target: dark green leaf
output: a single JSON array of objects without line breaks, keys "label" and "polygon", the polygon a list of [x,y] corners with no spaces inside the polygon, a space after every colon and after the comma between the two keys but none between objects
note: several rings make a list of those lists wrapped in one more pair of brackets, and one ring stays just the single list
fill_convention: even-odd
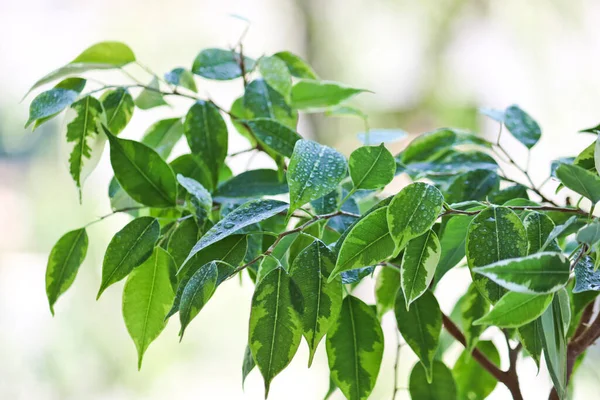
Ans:
[{"label": "dark green leaf", "polygon": [[543,314],[552,301],[554,294],[530,294],[514,292],[508,292],[498,301],[489,313],[474,322],[475,325],[493,325],[502,328],[517,328],[533,321]]},{"label": "dark green leaf", "polygon": [[[238,53],[230,50],[212,48],[201,51],[193,62],[192,71],[193,73],[208,79],[219,80],[228,80],[237,78],[242,76],[242,69],[240,65],[241,57]],[[255,60],[244,56],[244,70],[247,73],[253,70],[255,65]]]},{"label": "dark green leaf", "polygon": [[109,130],[115,135],[120,134],[129,122],[133,114],[135,106],[133,98],[127,89],[123,88],[117,88],[117,89],[105,92],[100,99],[106,114],[106,124]]},{"label": "dark green leaf", "polygon": [[218,187],[215,193],[215,197],[234,198],[250,198],[283,194],[288,192],[288,186],[285,178],[283,181],[279,178],[278,171],[269,169],[258,169],[244,172],[226,181]]},{"label": "dark green leaf", "polygon": [[273,55],[283,60],[286,64],[292,76],[299,78],[314,79],[318,79],[316,74],[310,66],[303,59],[296,55],[288,51],[279,52]]},{"label": "dark green leaf", "polygon": [[[472,356],[468,350],[464,350],[454,365],[452,372],[456,380],[458,395],[457,399],[462,400],[484,399],[492,393],[497,384],[496,378],[480,365]],[[500,356],[495,346],[492,341],[480,341],[477,347],[492,363],[498,366],[500,365]]]},{"label": "dark green leaf", "polygon": [[442,362],[437,360],[433,362],[432,371],[427,372],[422,366],[417,363],[413,368],[409,380],[409,392],[412,399],[419,400],[457,400],[457,390],[452,371]]},{"label": "dark green leaf", "polygon": [[523,346],[535,362],[539,371],[542,348],[542,327],[540,318],[539,318],[531,322],[518,328],[518,333]]},{"label": "dark green leaf", "polygon": [[342,84],[335,82],[313,80],[307,79],[303,79],[296,83],[292,89],[292,104],[294,108],[304,110],[321,110],[325,108],[332,107],[337,105],[353,96],[366,91],[365,89],[360,89],[346,86]]},{"label": "dark green leaf", "polygon": [[135,100],[135,105],[139,108],[143,110],[147,110],[159,106],[168,105],[160,91],[160,85],[158,80],[155,76],[147,86],[138,96]]},{"label": "dark green leaf", "polygon": [[474,217],[467,215],[458,215],[451,217],[445,226],[441,236],[440,245],[442,250],[439,263],[435,273],[435,281],[439,282],[444,275],[452,268],[458,264],[465,256],[466,252],[465,247],[468,228],[471,221]]},{"label": "dark green leaf", "polygon": [[394,178],[396,167],[396,163],[391,153],[385,147],[382,142],[382,145],[370,147],[366,146],[359,148],[352,153],[349,159],[349,167],[350,175],[353,181],[354,189],[378,189],[384,187]]},{"label": "dark green leaf", "polygon": [[201,233],[197,223],[194,218],[187,218],[181,222],[171,235],[168,242],[167,250],[174,260],[176,264],[177,268],[179,268],[185,260],[193,247],[198,240]]},{"label": "dark green leaf", "polygon": [[512,135],[529,149],[531,149],[539,140],[541,136],[541,129],[535,120],[534,120],[525,112],[516,105],[512,105],[505,110],[504,115],[504,124]]},{"label": "dark green leaf", "polygon": [[144,134],[141,142],[152,148],[165,160],[170,155],[172,150],[183,134],[183,125],[180,118],[171,118],[158,121],[149,127]]},{"label": "dark green leaf", "polygon": [[[73,77],[64,79],[54,86],[54,89],[74,91],[80,94],[85,87],[87,81],[85,79],[77,77]],[[46,122],[57,116],[60,113],[55,113],[48,116],[36,120],[32,129],[34,130]]]},{"label": "dark green leaf", "polygon": [[31,103],[29,111],[29,118],[25,126],[26,128],[35,121],[53,116],[62,111],[72,104],[76,100],[80,93],[74,90],[59,88],[53,88],[38,95]]},{"label": "dark green leaf", "polygon": [[212,180],[213,178],[210,169],[201,158],[192,154],[185,154],[173,160],[170,164],[175,174],[180,174],[192,178],[202,184],[208,190],[212,192],[213,188],[214,188]]},{"label": "dark green leaf", "polygon": [[456,203],[468,200],[484,200],[491,191],[498,190],[500,181],[498,174],[494,171],[486,169],[475,169],[460,175],[451,182],[447,190],[444,191],[444,196],[447,203]]},{"label": "dark green leaf", "polygon": [[427,290],[433,279],[435,271],[439,261],[441,252],[440,243],[434,231],[431,229],[424,234],[409,241],[404,251],[402,259],[402,263],[401,284],[405,299],[407,308]]},{"label": "dark green leaf", "polygon": [[243,98],[243,106],[245,110],[242,116],[248,119],[268,118],[276,120],[282,124],[293,130],[297,127],[298,113],[289,106],[284,96],[262,79],[256,79],[247,85]]},{"label": "dark green leaf", "polygon": [[593,173],[575,165],[563,164],[556,169],[556,175],[563,185],[570,189],[587,198],[595,205],[600,199],[600,178],[597,173]]},{"label": "dark green leaf", "polygon": [[191,321],[201,310],[215,292],[217,285],[218,274],[217,263],[213,261],[199,268],[191,277],[188,281],[181,295],[179,306],[179,313],[181,325],[180,336],[182,339],[186,328]]},{"label": "dark green leaf", "polygon": [[247,121],[246,124],[255,137],[259,140],[262,145],[276,153],[286,157],[291,157],[294,150],[295,143],[302,138],[298,133],[285,125],[273,119],[265,118],[259,118],[253,120]]},{"label": "dark green leaf", "polygon": [[244,385],[246,379],[250,372],[254,369],[255,365],[254,358],[252,357],[252,353],[249,346],[247,345],[246,345],[242,367],[242,387],[243,389]]},{"label": "dark green leaf", "polygon": [[173,85],[182,87],[189,90],[193,92],[197,92],[197,87],[193,76],[191,72],[182,67],[176,68],[165,74],[165,80],[169,83]]},{"label": "dark green leaf", "polygon": [[380,268],[379,272],[376,278],[375,289],[375,296],[377,304],[377,311],[380,318],[388,311],[393,309],[397,292],[400,290],[400,271],[396,268],[383,266],[385,267]]},{"label": "dark green leaf", "polygon": [[433,157],[441,151],[446,149],[453,145],[457,139],[456,131],[449,129],[439,129],[439,130],[428,132],[419,136],[412,141],[398,157],[404,164],[408,164],[426,160]]},{"label": "dark green leaf", "polygon": [[470,351],[474,348],[485,328],[484,326],[478,325],[474,325],[473,322],[484,316],[489,310],[489,303],[481,295],[474,284],[472,283],[469,287],[460,308],[462,324],[466,341],[466,348]]}]

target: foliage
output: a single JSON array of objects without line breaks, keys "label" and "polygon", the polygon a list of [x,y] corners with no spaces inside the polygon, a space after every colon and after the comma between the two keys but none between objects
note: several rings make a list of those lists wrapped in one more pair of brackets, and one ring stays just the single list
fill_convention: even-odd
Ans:
[{"label": "foliage", "polygon": [[[90,47],[69,63],[40,79],[31,90],[56,83],[32,99],[27,126],[37,127],[66,110],[65,141],[73,145],[69,158],[70,172],[79,192],[108,144],[113,175],[109,190],[112,212],[91,224],[118,213],[130,213],[133,219],[114,235],[105,253],[98,297],[111,285],[126,278],[123,293],[123,318],[137,349],[139,368],[145,352],[175,314],[179,313],[180,337],[225,282],[239,276],[243,285],[253,285],[247,346],[242,367],[244,379],[256,366],[264,378],[266,397],[273,380],[292,360],[304,337],[310,351],[309,367],[319,346],[327,350],[331,387],[352,400],[368,399],[375,387],[382,363],[384,344],[381,317],[394,309],[399,333],[419,359],[409,376],[409,392],[415,399],[485,398],[499,383],[505,385],[515,399],[522,399],[516,368],[519,354],[529,354],[539,366],[542,354],[553,383],[552,398],[565,398],[575,362],[600,336],[600,317],[593,318],[594,302],[600,288],[600,223],[592,213],[600,197],[600,141],[585,148],[579,156],[557,159],[543,184],[535,185],[528,172],[504,148],[499,134],[492,142],[474,133],[448,127],[421,134],[395,156],[384,145],[407,136],[403,130],[369,130],[365,112],[348,105],[348,100],[368,91],[321,79],[305,61],[288,51],[253,59],[243,54],[243,48],[201,50],[189,69],[176,67],[161,77],[145,66],[149,84],[141,83],[125,68],[138,62],[131,48],[119,42],[103,42]],[[363,144],[347,158],[337,150],[304,138],[297,131],[299,114],[318,112],[326,116],[353,115],[364,119],[368,131],[358,134]],[[62,235],[50,253],[46,276],[46,290],[52,314],[59,297],[72,285],[88,251],[86,225]],[[507,130],[528,152],[543,137],[539,123],[515,104],[504,110],[481,110]],[[171,96],[190,100],[188,113],[160,120],[150,126],[139,142],[121,137],[136,109],[149,110],[169,104]],[[250,143],[247,152],[262,152],[272,159],[272,168],[249,170],[234,176],[228,166],[239,153],[228,154],[228,144],[233,135],[240,135]],[[441,312],[435,289],[449,271],[465,266],[472,278],[458,287],[464,294],[450,317]],[[229,109],[196,92],[203,80],[238,80],[243,91]],[[122,70],[133,83],[95,87],[82,75],[105,69]],[[375,276],[375,305],[368,305],[353,291],[359,281]],[[561,206],[541,191],[550,181],[579,200]],[[466,347],[454,365],[446,365],[442,358],[451,336]],[[487,327],[507,336],[508,358],[492,342],[481,338]],[[415,181],[387,198],[385,188],[401,173]],[[502,166],[509,162],[522,173],[518,179],[506,175]],[[170,153],[179,141],[187,142],[186,153],[175,158]],[[503,370],[499,360],[506,358],[510,361]],[[584,131],[598,135],[599,129],[594,128]]]}]

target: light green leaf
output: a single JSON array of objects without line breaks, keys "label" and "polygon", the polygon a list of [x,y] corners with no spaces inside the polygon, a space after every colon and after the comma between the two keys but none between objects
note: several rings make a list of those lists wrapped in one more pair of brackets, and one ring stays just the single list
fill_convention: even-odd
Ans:
[{"label": "light green leaf", "polygon": [[42,120],[55,115],[61,112],[73,103],[79,95],[79,92],[74,90],[62,88],[54,88],[41,93],[31,102],[29,112],[29,119],[25,125],[25,129],[35,121]]},{"label": "light green leaf", "polygon": [[276,56],[265,56],[259,59],[258,66],[259,70],[262,76],[268,85],[281,94],[284,98],[289,100],[291,95],[292,85],[291,74],[285,61]]},{"label": "light green leaf", "polygon": [[407,308],[427,290],[433,279],[435,271],[439,261],[441,253],[440,243],[434,231],[431,229],[424,234],[409,241],[404,251],[402,261],[401,284],[405,299]]},{"label": "light green leaf", "polygon": [[474,284],[472,282],[460,306],[462,324],[466,341],[466,348],[469,352],[474,348],[478,341],[480,336],[486,328],[480,325],[474,325],[473,322],[484,316],[489,310],[489,303],[481,295]]},{"label": "light green leaf", "polygon": [[433,375],[433,361],[439,342],[440,334],[442,326],[442,315],[437,300],[431,291],[427,291],[413,303],[409,309],[407,309],[403,292],[400,290],[397,294],[395,306],[395,314],[399,331],[406,342],[419,358],[427,373],[427,381],[431,382]]},{"label": "light green leaf", "polygon": [[518,328],[517,331],[523,346],[535,362],[539,371],[541,355],[543,349],[542,340],[542,332],[541,319],[539,318],[531,322]]},{"label": "light green leaf", "polygon": [[261,145],[272,151],[285,157],[291,157],[294,150],[295,143],[302,138],[299,134],[285,125],[273,119],[265,118],[258,118],[246,122],[246,124],[256,139],[260,141]]},{"label": "light green leaf", "polygon": [[180,118],[171,118],[158,121],[149,127],[144,134],[141,142],[152,148],[165,160],[170,155],[172,150],[183,134],[183,125]]},{"label": "light green leaf", "polygon": [[429,230],[437,219],[442,208],[444,199],[440,191],[433,186],[421,182],[417,182],[407,186],[395,195],[388,208],[387,213],[387,217],[390,233],[395,244],[395,252],[397,253],[404,248],[410,240],[423,234]]},{"label": "light green leaf", "polygon": [[188,218],[180,222],[179,226],[177,226],[169,238],[167,250],[174,260],[178,269],[180,267],[197,241],[202,232],[198,226],[198,224],[194,218]]},{"label": "light green leaf", "polygon": [[117,138],[104,128],[104,131],[110,141],[110,159],[116,178],[123,189],[136,201],[142,204],[153,207],[172,207],[176,205],[177,195],[177,183],[172,169],[153,149],[139,142]]},{"label": "light green leaf", "polygon": [[541,129],[535,120],[534,120],[524,111],[516,105],[512,105],[505,110],[504,115],[504,124],[512,135],[529,149],[531,149],[539,140],[541,136]]},{"label": "light green leaf", "polygon": [[106,124],[109,130],[115,135],[120,134],[129,122],[133,114],[135,106],[133,98],[127,89],[123,88],[117,88],[117,89],[105,92],[100,99],[101,102],[106,114]]},{"label": "light green leaf", "polygon": [[160,226],[157,219],[147,216],[135,219],[129,223],[112,238],[105,253],[102,269],[102,282],[97,297],[98,299],[106,288],[126,277],[132,271],[150,257],[160,234]]},{"label": "light green leaf", "polygon": [[351,154],[349,160],[349,169],[353,184],[355,189],[378,189],[384,187],[394,178],[396,167],[395,159],[382,143],[378,146],[368,147],[369,146],[360,147]]},{"label": "light green leaf", "polygon": [[364,145],[374,145],[382,143],[391,143],[396,142],[405,138],[408,136],[408,133],[402,130],[398,129],[372,129],[367,132],[358,134],[357,137]]},{"label": "light green leaf", "polygon": [[165,74],[165,80],[169,83],[173,85],[182,87],[189,90],[193,92],[197,92],[197,87],[192,73],[188,70],[184,68],[178,67],[180,68],[175,68],[169,72]]},{"label": "light green leaf", "polygon": [[428,373],[422,366],[417,363],[413,368],[409,380],[409,392],[412,399],[419,400],[457,400],[457,390],[455,381],[452,373],[444,363],[436,360],[432,366],[432,372]]},{"label": "light green leaf", "polygon": [[[469,226],[466,243],[466,253],[469,269],[488,265],[505,259],[521,257],[527,255],[527,237],[525,229],[519,217],[509,208],[492,206],[480,212],[471,222]],[[494,304],[505,293],[505,289],[483,276],[473,274],[473,281],[482,295]]]},{"label": "light green leaf", "polygon": [[240,54],[230,50],[211,48],[200,51],[193,63],[192,72],[207,79],[218,80],[229,80],[241,77],[243,72],[247,73],[253,70],[255,66],[255,60],[244,56],[244,72],[240,65],[241,58]]},{"label": "light green leaf", "polygon": [[307,62],[298,56],[288,51],[279,52],[273,55],[279,58],[285,62],[292,76],[299,78],[314,79],[318,79],[317,75]]},{"label": "light green leaf", "polygon": [[[464,350],[454,365],[452,372],[456,380],[458,395],[457,399],[462,400],[485,399],[492,393],[497,384],[496,378],[480,365],[472,356],[469,350]],[[492,341],[482,341],[478,343],[477,347],[494,365],[500,366],[500,356],[495,346]]]},{"label": "light green leaf", "polygon": [[384,347],[383,332],[374,310],[358,298],[349,295],[344,298],[341,312],[336,322],[327,334],[326,345],[331,378],[335,384],[349,400],[363,400],[368,399],[376,383],[382,360]]},{"label": "light green leaf", "polygon": [[265,398],[267,397],[272,379],[290,363],[298,348],[302,337],[302,323],[300,314],[302,310],[302,297],[297,286],[283,268],[276,268],[266,275],[257,285],[252,300],[249,329],[249,345],[255,362],[262,374],[265,382]]},{"label": "light green leaf", "polygon": [[501,286],[514,292],[534,294],[552,293],[565,286],[568,281],[570,273],[570,262],[568,258],[561,253],[551,252],[542,252],[523,257],[503,260],[481,267],[473,268],[472,271],[487,277]]},{"label": "light green leaf", "polygon": [[269,169],[258,169],[243,172],[226,181],[218,187],[215,193],[215,197],[234,198],[250,198],[283,194],[288,192],[288,186],[285,179],[282,181],[279,177],[278,171]]},{"label": "light green leaf", "polygon": [[166,326],[165,317],[173,298],[173,289],[171,279],[175,269],[174,261],[168,253],[158,246],[148,259],[131,273],[126,281],[123,293],[123,315],[127,329],[136,346],[138,353],[138,368],[140,370],[143,356],[150,343],[155,340]]},{"label": "light green leaf", "polygon": [[584,169],[575,165],[565,164],[561,164],[556,171],[556,175],[563,185],[590,200],[595,204],[600,200],[600,178],[597,174]]},{"label": "light green leaf", "polygon": [[188,281],[181,295],[179,306],[179,312],[181,327],[179,335],[182,340],[186,328],[193,318],[197,315],[212,296],[216,290],[218,274],[217,263],[213,261],[199,268],[191,277]]},{"label": "light green leaf", "polygon": [[517,328],[533,321],[543,314],[552,301],[553,294],[529,294],[514,292],[508,292],[498,301],[489,313],[474,322],[475,325],[493,325],[502,328]]},{"label": "light green leaf", "polygon": [[290,191],[290,206],[289,213],[309,202],[317,199],[333,191],[339,184],[346,174],[347,168],[347,163],[345,157],[335,150],[329,147],[321,145],[315,142],[306,140],[300,140],[296,144],[289,164],[287,178]]},{"label": "light green leaf", "polygon": [[252,119],[267,118],[275,120],[286,126],[292,130],[296,129],[298,118],[298,113],[290,107],[284,96],[277,91],[262,79],[256,79],[247,85],[243,98],[243,107],[245,112],[241,115],[247,119]]},{"label": "light green leaf", "polygon": [[345,100],[360,93],[368,91],[367,90],[350,87],[344,85],[336,82],[325,81],[306,79],[302,79],[295,84],[292,89],[292,106],[297,109],[302,110],[308,110],[315,111],[330,107],[336,106]]},{"label": "light green leaf", "polygon": [[60,238],[54,246],[49,256],[46,271],[46,292],[51,312],[54,316],[54,305],[59,297],[70,288],[77,274],[78,270],[86,256],[88,244],[88,237],[85,229],[83,228],[68,232]]},{"label": "light green leaf", "polygon": [[564,324],[566,317],[564,308],[568,308],[568,296],[564,290],[562,296],[560,291],[554,298],[550,307],[547,308],[540,319],[541,327],[541,333],[544,357],[548,370],[557,392],[559,399],[565,399],[567,387],[567,344],[565,324]]},{"label": "light green leaf", "polygon": [[303,334],[309,347],[309,368],[312,363],[318,344],[336,321],[340,312],[342,303],[342,285],[340,276],[330,282],[326,282],[335,265],[335,255],[321,240],[315,240],[296,257],[290,269],[290,276],[297,284],[304,299],[304,310],[302,318]]},{"label": "light green leaf", "polygon": [[135,105],[139,108],[143,110],[147,110],[159,106],[168,105],[163,96],[160,92],[160,85],[158,80],[155,76],[143,91],[141,92],[135,100]]},{"label": "light green leaf", "polygon": [[388,229],[386,215],[387,207],[382,207],[365,216],[356,223],[342,241],[337,261],[336,266],[329,279],[331,279],[341,272],[374,265],[392,256],[394,249],[394,244]]},{"label": "light green leaf", "polygon": [[[545,214],[537,212],[530,212],[523,221],[526,229],[528,244],[528,254],[533,254],[542,251],[544,244],[555,227],[554,223],[551,218]],[[549,251],[555,251],[560,252],[561,250],[556,241],[554,240],[547,246]]]},{"label": "light green leaf", "polygon": [[600,241],[600,223],[596,220],[581,228],[577,233],[576,239],[580,243],[584,243],[588,245],[592,245]]},{"label": "light green leaf", "polygon": [[423,161],[433,158],[438,155],[441,151],[451,147],[457,141],[457,135],[454,130],[443,128],[435,131],[425,133],[420,135],[410,142],[410,143],[401,154],[397,156],[402,163],[407,164]]},{"label": "light green leaf", "polygon": [[375,295],[377,306],[378,317],[380,318],[388,311],[393,309],[397,292],[400,290],[400,271],[396,268],[383,266],[376,277],[375,288]]}]

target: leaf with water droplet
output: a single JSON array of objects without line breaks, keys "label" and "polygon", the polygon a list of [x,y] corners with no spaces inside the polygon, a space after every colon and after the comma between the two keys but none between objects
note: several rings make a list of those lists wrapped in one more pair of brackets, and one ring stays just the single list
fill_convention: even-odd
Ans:
[{"label": "leaf with water droplet", "polygon": [[360,147],[351,154],[349,160],[349,170],[355,190],[360,189],[378,189],[387,185],[394,177],[396,169],[396,163],[394,158],[382,143],[378,146],[368,146]]},{"label": "leaf with water droplet", "polygon": [[[219,80],[231,80],[242,76],[242,69],[240,65],[241,58],[240,54],[230,50],[214,48],[209,48],[201,51],[193,62],[192,72],[206,79]],[[248,57],[244,57],[244,69],[246,73],[251,72],[255,66],[255,61]]]},{"label": "leaf with water droplet", "polygon": [[531,149],[539,140],[541,136],[541,129],[535,120],[534,120],[524,111],[516,105],[512,105],[505,110],[504,115],[504,124],[512,135],[529,149]]},{"label": "leaf with water droplet", "polygon": [[264,147],[275,153],[285,157],[291,157],[296,143],[301,137],[298,133],[275,119],[267,118],[259,118],[250,120],[245,123],[255,137],[261,144]]}]

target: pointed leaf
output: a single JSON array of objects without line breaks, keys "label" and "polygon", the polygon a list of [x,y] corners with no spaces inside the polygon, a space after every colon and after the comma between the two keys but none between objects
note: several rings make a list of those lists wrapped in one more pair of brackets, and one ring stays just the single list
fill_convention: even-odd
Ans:
[{"label": "pointed leaf", "polygon": [[568,306],[568,296],[565,292],[563,295],[557,294],[552,302],[551,306],[547,308],[540,319],[542,329],[541,333],[544,357],[548,370],[558,394],[559,399],[566,399],[567,373],[567,343],[565,326],[564,322],[566,316],[564,311]]},{"label": "pointed leaf", "polygon": [[242,388],[244,387],[245,381],[250,372],[253,370],[256,365],[254,361],[250,347],[246,345],[242,367]]},{"label": "pointed leaf", "polygon": [[[523,220],[525,226],[528,240],[528,254],[533,254],[543,250],[541,249],[555,227],[554,223],[551,218],[544,214],[537,212],[532,212]],[[548,251],[561,251],[556,241],[554,239],[548,247]]]},{"label": "pointed leaf", "polygon": [[556,176],[562,183],[566,187],[589,199],[594,205],[600,200],[600,177],[595,173],[586,170],[576,165],[562,164],[556,169]]},{"label": "pointed leaf", "polygon": [[299,78],[314,79],[318,79],[316,74],[313,70],[308,63],[298,56],[288,51],[279,52],[273,55],[283,60],[286,64],[292,76]]},{"label": "pointed leaf", "polygon": [[384,187],[394,178],[396,167],[396,162],[392,155],[385,147],[383,143],[378,146],[368,146],[360,147],[351,154],[349,161],[349,169],[353,184],[355,189],[378,189]]},{"label": "pointed leaf", "polygon": [[204,186],[195,180],[191,178],[186,177],[180,174],[177,175],[177,180],[193,198],[198,207],[199,207],[205,211],[207,215],[211,212],[212,206],[212,196]]},{"label": "pointed leaf", "polygon": [[445,226],[441,236],[440,244],[441,248],[441,254],[439,263],[435,273],[435,282],[439,282],[446,273],[464,259],[466,252],[465,246],[468,228],[471,221],[474,217],[467,215],[457,215],[451,217]]},{"label": "pointed leaf", "polygon": [[100,100],[105,111],[106,115],[106,124],[109,130],[115,135],[120,134],[129,122],[133,114],[135,106],[133,98],[127,89],[123,88],[117,88],[117,89],[105,92],[102,96]]},{"label": "pointed leaf", "polygon": [[[242,76],[242,70],[240,66],[241,56],[236,52],[229,50],[210,48],[201,51],[194,61],[192,68],[193,73],[208,79],[219,80],[228,80],[237,78]],[[244,57],[245,73],[249,72],[254,69],[255,61],[249,57]]]},{"label": "pointed leaf", "polygon": [[541,319],[539,318],[531,322],[518,328],[517,331],[521,342],[524,348],[529,354],[535,362],[539,371],[541,355],[543,349],[542,340],[542,332]]},{"label": "pointed leaf", "polygon": [[182,293],[179,305],[179,313],[181,325],[180,336],[182,339],[186,328],[193,318],[197,315],[212,296],[216,290],[218,274],[217,263],[213,261],[199,268],[191,277],[187,283]]},{"label": "pointed leaf", "polygon": [[512,105],[505,110],[504,115],[504,124],[512,135],[529,149],[531,149],[539,140],[541,136],[541,129],[535,120],[534,120],[524,111],[516,105]]},{"label": "pointed leaf", "polygon": [[296,83],[292,89],[292,104],[294,108],[301,110],[321,110],[325,108],[332,107],[337,105],[353,96],[366,91],[365,89],[352,88],[336,82],[312,80],[308,79],[303,79]]},{"label": "pointed leaf", "polygon": [[489,303],[481,295],[474,284],[472,283],[469,287],[460,308],[461,312],[462,325],[466,341],[466,348],[469,352],[474,348],[478,341],[480,336],[486,328],[480,325],[474,325],[473,322],[483,317],[489,310]]},{"label": "pointed leaf", "polygon": [[435,271],[439,261],[441,252],[440,243],[434,231],[431,229],[424,234],[409,241],[404,251],[401,267],[402,265],[401,283],[407,307],[427,290],[433,279]]},{"label": "pointed leaf", "polygon": [[268,118],[258,118],[246,122],[246,124],[256,139],[258,139],[263,146],[280,155],[286,157],[291,157],[294,150],[295,143],[302,138],[298,133],[276,120]]},{"label": "pointed leaf", "polygon": [[296,129],[298,118],[298,113],[290,107],[284,96],[262,79],[256,79],[247,85],[243,98],[243,104],[244,112],[241,116],[250,119],[269,118],[279,122],[292,130]]},{"label": "pointed leaf", "polygon": [[177,228],[175,228],[168,241],[167,250],[174,260],[178,269],[180,267],[197,241],[202,232],[194,218],[187,218],[181,222]]},{"label": "pointed leaf", "polygon": [[47,91],[40,93],[31,103],[29,111],[29,118],[25,126],[26,128],[37,120],[44,119],[57,114],[65,109],[75,101],[79,95],[79,92],[73,90],[61,88],[54,88]]},{"label": "pointed leaf", "polygon": [[481,318],[473,322],[476,325],[493,325],[502,328],[517,328],[533,321],[543,314],[553,300],[553,294],[529,294],[514,292],[508,292],[497,302],[491,311]]},{"label": "pointed leaf", "polygon": [[413,367],[409,380],[409,392],[412,399],[425,400],[457,400],[457,389],[452,373],[444,363],[436,360],[433,364],[431,375],[427,374],[425,369],[418,363]]}]

